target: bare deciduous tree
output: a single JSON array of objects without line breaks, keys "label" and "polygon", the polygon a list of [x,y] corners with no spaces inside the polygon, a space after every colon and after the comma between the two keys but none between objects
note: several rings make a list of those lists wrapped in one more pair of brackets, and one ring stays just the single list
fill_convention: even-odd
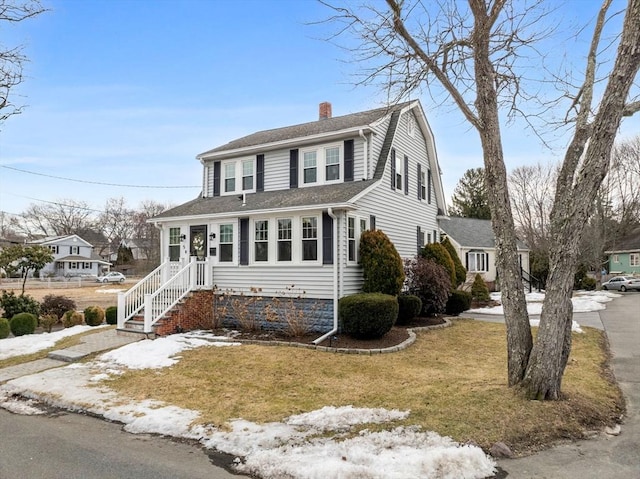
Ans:
[{"label": "bare deciduous tree", "polygon": [[[13,103],[10,98],[11,90],[23,82],[23,67],[27,59],[23,52],[23,46],[18,46],[6,48],[3,44],[0,48],[0,124],[12,115],[21,113],[23,107]],[[0,24],[13,23],[19,22],[36,16],[45,11],[38,0],[21,1],[17,0],[0,0]]]},{"label": "bare deciduous tree", "polygon": [[531,98],[526,92],[524,81],[532,60],[526,55],[536,53],[537,41],[548,34],[541,21],[549,13],[542,10],[543,2],[526,3],[507,0],[468,0],[468,5],[458,2],[423,3],[418,1],[386,0],[387,9],[370,5],[363,8],[331,7],[335,13],[332,21],[344,22],[341,31],[353,33],[363,41],[356,50],[366,65],[373,65],[362,82],[384,81],[397,100],[422,87],[434,95],[442,91],[478,133],[482,144],[486,184],[497,248],[497,267],[501,280],[507,332],[509,386],[523,386],[526,396],[539,399],[560,398],[562,378],[571,346],[572,303],[571,292],[580,239],[598,189],[607,171],[611,149],[623,115],[630,115],[640,109],[640,102],[630,101],[629,94],[640,64],[640,0],[629,0],[615,58],[610,70],[603,75],[604,88],[599,103],[595,100],[600,42],[611,1],[605,0],[598,13],[583,79],[572,95],[566,123],[573,126],[572,137],[559,172],[551,217],[550,272],[537,340],[533,343],[521,280],[502,143],[500,113],[510,116],[519,114]]},{"label": "bare deciduous tree", "polygon": [[60,199],[55,202],[51,202],[40,204],[31,204],[22,214],[20,219],[13,224],[19,232],[30,238],[39,236],[64,235],[75,234],[80,231],[92,228],[94,221],[93,215],[95,211],[90,208],[87,202],[70,199]]}]

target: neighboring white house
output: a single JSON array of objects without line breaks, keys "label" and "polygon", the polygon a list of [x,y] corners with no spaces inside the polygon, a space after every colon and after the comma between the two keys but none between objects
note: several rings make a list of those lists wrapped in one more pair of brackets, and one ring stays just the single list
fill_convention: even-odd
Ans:
[{"label": "neighboring white house", "polygon": [[[200,265],[195,277],[200,289],[215,285],[220,289],[251,295],[251,288],[260,288],[263,297],[278,296],[292,285],[315,303],[313,328],[319,331],[329,331],[337,316],[337,299],[361,290],[362,270],[358,262],[359,237],[368,228],[385,231],[402,257],[413,257],[429,241],[438,241],[439,219],[446,217],[446,208],[433,136],[420,102],[411,101],[397,105],[336,117],[331,116],[331,104],[322,102],[318,121],[253,133],[196,156],[203,166],[201,197],[166,211],[151,220],[161,231],[161,256],[167,265],[181,265],[191,260]],[[141,309],[141,299],[122,301],[125,317],[119,319],[119,325]],[[167,283],[179,266],[173,266],[170,274],[162,273],[162,282]]]},{"label": "neighboring white house", "polygon": [[[442,221],[440,225],[443,232],[447,236],[454,247],[462,263],[468,271],[467,281],[472,281],[478,272],[486,282],[495,282],[497,278],[495,237],[490,220],[486,220],[471,218],[451,217],[446,221]],[[529,256],[530,250],[525,244],[518,240],[517,245],[520,264],[525,280],[530,272]]]},{"label": "neighboring white house", "polygon": [[77,235],[46,237],[38,240],[32,241],[28,244],[45,246],[50,249],[54,257],[53,261],[45,266],[40,272],[40,278],[51,277],[67,277],[95,275],[99,275],[109,268],[110,263],[101,259],[98,255],[93,252],[93,246],[89,243]]}]

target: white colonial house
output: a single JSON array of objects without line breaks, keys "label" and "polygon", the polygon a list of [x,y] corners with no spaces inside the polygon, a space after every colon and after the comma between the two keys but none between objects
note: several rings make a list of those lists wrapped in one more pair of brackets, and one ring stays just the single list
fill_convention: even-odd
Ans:
[{"label": "white colonial house", "polygon": [[402,104],[332,118],[330,103],[321,103],[318,121],[257,132],[197,155],[202,165],[202,194],[193,200],[162,213],[151,220],[161,231],[161,257],[166,259],[157,270],[119,300],[119,329],[125,329],[138,318],[143,332],[152,332],[155,324],[186,290],[216,288],[246,295],[258,287],[262,297],[276,297],[291,286],[315,306],[309,313],[313,329],[319,332],[330,332],[337,326],[337,299],[361,290],[362,270],[358,262],[359,235],[368,228],[385,231],[402,257],[414,257],[426,242],[439,240],[440,219],[447,216],[434,139],[420,102],[411,101]]},{"label": "white colonial house", "polygon": [[[440,223],[442,234],[447,236],[454,247],[462,263],[468,271],[467,282],[473,282],[476,274],[480,274],[489,285],[495,287],[498,279],[496,265],[496,246],[495,237],[490,220],[477,219],[473,218],[450,217]],[[518,240],[517,245],[518,254],[523,280],[530,290],[535,285],[530,275],[530,249],[522,242]]]},{"label": "white colonial house", "polygon": [[110,267],[110,263],[104,260],[94,253],[92,245],[77,235],[65,235],[63,236],[52,236],[29,242],[29,244],[47,246],[51,251],[54,258],[52,262],[47,264],[40,272],[40,278],[56,277],[98,276]]}]

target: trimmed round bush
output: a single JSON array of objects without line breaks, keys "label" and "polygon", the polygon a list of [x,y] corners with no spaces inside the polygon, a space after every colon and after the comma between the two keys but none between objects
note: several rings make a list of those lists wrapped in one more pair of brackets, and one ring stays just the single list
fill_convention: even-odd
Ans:
[{"label": "trimmed round bush", "polygon": [[40,311],[42,315],[54,314],[59,319],[61,319],[65,312],[76,309],[76,303],[71,299],[67,297],[59,295],[46,295],[41,302]]},{"label": "trimmed round bush", "polygon": [[0,339],[4,339],[8,337],[10,333],[10,329],[9,320],[5,318],[0,318]]},{"label": "trimmed round bush", "polygon": [[37,326],[37,318],[34,314],[28,313],[18,313],[12,317],[9,323],[11,332],[16,337],[34,333]]},{"label": "trimmed round bush", "polygon": [[448,315],[457,316],[461,313],[469,309],[471,305],[472,299],[471,293],[465,291],[459,290],[453,290],[447,302],[445,311]]},{"label": "trimmed round bush", "polygon": [[400,293],[405,278],[403,268],[402,259],[393,244],[384,232],[377,230],[369,230],[361,233],[360,244],[360,260],[363,270],[363,282],[362,291],[366,293],[381,293],[396,296]]},{"label": "trimmed round bush", "polygon": [[342,329],[345,333],[355,338],[364,339],[372,339],[381,337],[389,331],[395,323],[398,316],[398,299],[394,296],[378,293],[360,293],[341,298],[339,301],[339,317]]},{"label": "trimmed round bush", "polygon": [[87,325],[92,326],[97,326],[101,325],[104,321],[105,315],[105,311],[101,307],[97,306],[90,306],[84,309],[84,320]]},{"label": "trimmed round bush", "polygon": [[83,324],[83,317],[82,313],[80,313],[74,310],[69,311],[65,312],[62,319],[62,323],[65,328],[73,327],[74,326]]},{"label": "trimmed round bush", "polygon": [[106,323],[110,325],[114,325],[117,324],[117,307],[115,306],[110,306],[105,309],[105,315]]},{"label": "trimmed round bush", "polygon": [[399,307],[397,324],[407,324],[419,315],[422,309],[422,300],[418,296],[406,294],[402,294],[397,297]]},{"label": "trimmed round bush", "polygon": [[45,314],[39,318],[40,325],[46,332],[51,333],[52,329],[54,325],[60,322],[60,319],[54,314]]}]

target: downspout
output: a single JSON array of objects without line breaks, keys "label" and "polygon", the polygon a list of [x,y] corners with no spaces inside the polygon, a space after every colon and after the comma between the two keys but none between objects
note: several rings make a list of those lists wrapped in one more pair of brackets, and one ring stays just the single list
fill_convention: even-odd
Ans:
[{"label": "downspout", "polygon": [[338,302],[339,298],[338,283],[338,227],[337,218],[330,206],[327,210],[328,215],[332,218],[333,222],[333,279],[333,326],[332,330],[313,341],[313,344],[317,345],[321,343],[330,336],[338,332]]},{"label": "downspout", "polygon": [[363,151],[364,149],[364,176],[363,180],[367,180],[369,175],[369,171],[368,150],[368,141],[366,135],[364,134],[362,129],[358,131],[359,135],[363,140],[364,144]]}]

